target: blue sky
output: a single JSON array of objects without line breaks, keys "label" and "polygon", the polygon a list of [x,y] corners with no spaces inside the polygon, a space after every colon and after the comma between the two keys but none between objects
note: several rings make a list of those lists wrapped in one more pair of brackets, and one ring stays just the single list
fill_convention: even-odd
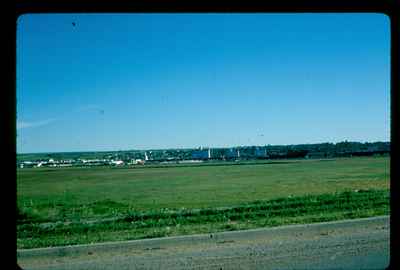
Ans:
[{"label": "blue sky", "polygon": [[390,20],[383,14],[255,14],[47,14],[25,15],[19,18],[17,28],[17,153],[42,152],[122,150],[160,148],[214,147],[244,145],[291,144],[349,141],[390,141]]}]

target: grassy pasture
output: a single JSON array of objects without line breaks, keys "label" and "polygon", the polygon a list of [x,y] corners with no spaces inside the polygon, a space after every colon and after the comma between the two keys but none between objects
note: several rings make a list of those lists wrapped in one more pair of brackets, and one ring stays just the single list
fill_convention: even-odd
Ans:
[{"label": "grassy pasture", "polygon": [[[129,168],[45,168],[17,169],[17,195],[19,220],[17,224],[18,247],[23,248],[139,238],[234,229],[240,229],[292,223],[310,222],[320,220],[387,214],[389,210],[390,164],[390,157],[362,157],[327,160],[306,160],[273,162],[269,164],[256,163],[252,164],[208,166],[172,166]],[[258,204],[265,205],[279,201],[280,208],[274,212],[268,207],[260,208]],[[242,209],[229,212],[217,207],[227,207],[231,209]],[[196,209],[203,209],[201,214],[191,214]],[[300,200],[301,204],[290,204],[292,200]],[[349,197],[338,205],[341,196]],[[355,192],[355,190],[372,190],[369,192]],[[319,203],[307,204],[311,200]]]}]

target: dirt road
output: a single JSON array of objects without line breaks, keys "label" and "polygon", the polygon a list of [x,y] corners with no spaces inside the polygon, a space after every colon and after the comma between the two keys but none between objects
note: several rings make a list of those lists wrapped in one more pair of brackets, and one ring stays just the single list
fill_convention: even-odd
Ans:
[{"label": "dirt road", "polygon": [[123,269],[385,269],[389,264],[390,254],[390,233],[389,216],[334,222],[303,225],[284,226],[274,228],[212,234],[153,239],[79,246],[26,250],[17,250],[18,264],[24,269]]}]

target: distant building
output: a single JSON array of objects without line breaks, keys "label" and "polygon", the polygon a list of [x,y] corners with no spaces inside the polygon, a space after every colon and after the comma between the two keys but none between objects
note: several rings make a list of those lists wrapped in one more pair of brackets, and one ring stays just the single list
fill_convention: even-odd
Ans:
[{"label": "distant building", "polygon": [[145,163],[144,160],[140,159],[132,159],[130,164],[137,165],[137,164],[142,165]]},{"label": "distant building", "polygon": [[201,148],[198,150],[196,150],[192,152],[192,158],[195,159],[210,159],[211,157],[211,153],[210,148],[206,150],[205,150]]},{"label": "distant building", "polygon": [[259,147],[255,148],[255,154],[254,152],[255,157],[260,158],[266,158],[267,156],[267,152],[265,147]]},{"label": "distant building", "polygon": [[240,153],[239,149],[229,148],[231,149],[228,149],[225,153],[225,158],[230,159],[240,158]]},{"label": "distant building", "polygon": [[117,160],[115,161],[111,161],[111,164],[113,165],[120,166],[118,165],[123,165],[124,162],[121,160]]},{"label": "distant building", "polygon": [[38,163],[37,163],[30,161],[24,161],[24,163],[23,161],[21,165],[20,163],[20,168],[29,168],[36,167]]}]

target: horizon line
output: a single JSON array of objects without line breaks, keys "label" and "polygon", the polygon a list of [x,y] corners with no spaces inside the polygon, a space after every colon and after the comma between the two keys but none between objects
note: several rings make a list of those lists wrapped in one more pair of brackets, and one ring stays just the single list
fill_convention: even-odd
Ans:
[{"label": "horizon line", "polygon": [[123,149],[113,150],[80,150],[82,151],[77,150],[69,151],[54,151],[32,152],[16,152],[17,155],[36,154],[46,154],[69,153],[90,153],[94,152],[98,153],[105,152],[118,152],[139,151],[143,151],[166,150],[175,150],[196,149],[200,148],[207,149],[233,148],[244,147],[251,147],[256,146],[254,147],[277,146],[284,146],[303,145],[324,144],[328,143],[329,144],[335,144],[344,142],[355,143],[390,143],[390,139],[389,141],[354,141],[342,140],[344,141],[332,142],[324,142],[308,143],[286,144],[275,144],[253,145],[247,145],[225,146],[204,146],[192,147],[160,148],[135,149],[129,149],[121,150]]}]

